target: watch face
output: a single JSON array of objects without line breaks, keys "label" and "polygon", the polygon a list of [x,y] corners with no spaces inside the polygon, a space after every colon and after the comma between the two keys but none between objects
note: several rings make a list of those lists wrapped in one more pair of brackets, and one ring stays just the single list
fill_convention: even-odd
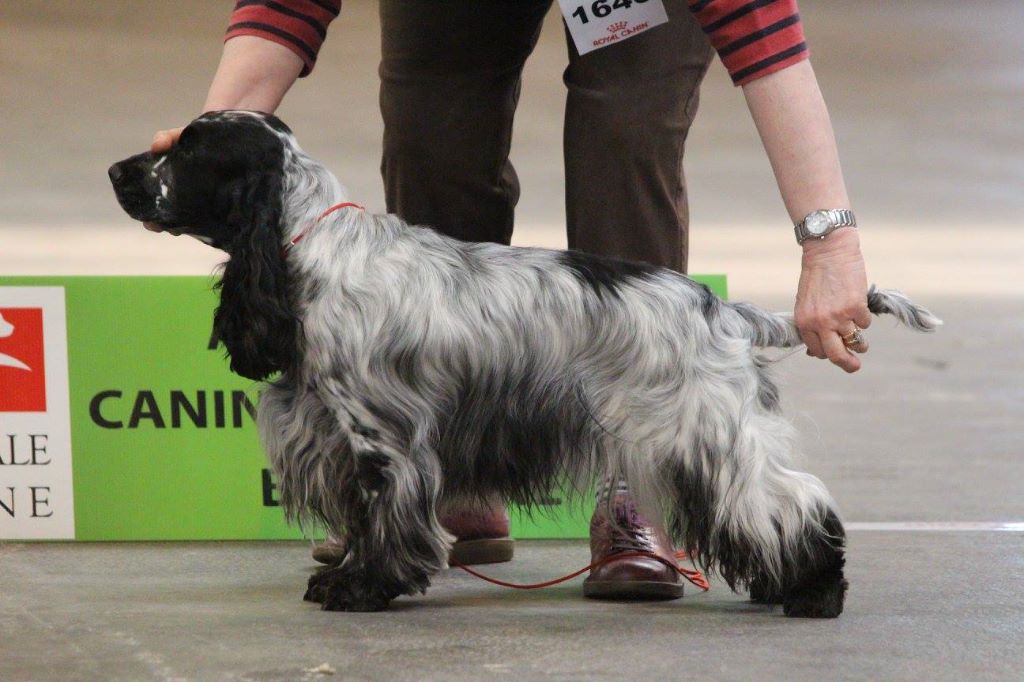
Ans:
[{"label": "watch face", "polygon": [[805,225],[808,233],[812,235],[822,235],[830,227],[831,223],[827,215],[821,212],[814,212],[806,218]]}]

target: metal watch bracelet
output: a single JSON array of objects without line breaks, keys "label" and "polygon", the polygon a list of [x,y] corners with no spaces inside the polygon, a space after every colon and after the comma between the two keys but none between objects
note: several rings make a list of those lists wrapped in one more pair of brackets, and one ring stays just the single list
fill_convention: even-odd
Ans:
[{"label": "metal watch bracelet", "polygon": [[801,221],[795,224],[794,229],[797,242],[801,244],[810,239],[822,239],[835,230],[844,227],[857,227],[855,214],[850,209],[824,209],[815,211],[809,214]]}]

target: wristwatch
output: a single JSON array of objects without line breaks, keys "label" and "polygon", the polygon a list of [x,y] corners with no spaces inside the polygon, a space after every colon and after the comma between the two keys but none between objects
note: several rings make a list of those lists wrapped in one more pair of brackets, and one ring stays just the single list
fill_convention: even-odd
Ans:
[{"label": "wristwatch", "polygon": [[837,229],[843,227],[856,227],[856,219],[853,212],[848,209],[829,209],[815,211],[809,214],[801,221],[795,224],[795,233],[798,244],[802,244],[809,239],[821,239]]}]

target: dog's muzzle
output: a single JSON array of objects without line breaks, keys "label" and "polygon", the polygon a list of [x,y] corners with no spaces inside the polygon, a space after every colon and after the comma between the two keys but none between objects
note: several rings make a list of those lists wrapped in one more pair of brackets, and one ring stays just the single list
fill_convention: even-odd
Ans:
[{"label": "dog's muzzle", "polygon": [[149,152],[127,158],[112,165],[107,172],[120,205],[132,218],[142,221],[156,221],[160,218],[156,200],[161,196],[159,182],[152,170],[157,156]]}]

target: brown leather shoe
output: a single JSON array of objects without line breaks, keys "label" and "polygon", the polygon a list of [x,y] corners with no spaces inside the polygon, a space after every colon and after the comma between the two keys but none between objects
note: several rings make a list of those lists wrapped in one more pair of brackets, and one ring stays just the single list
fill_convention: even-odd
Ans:
[{"label": "brown leather shoe", "polygon": [[674,599],[683,596],[683,585],[679,572],[670,567],[676,565],[673,547],[663,529],[648,522],[637,512],[634,501],[628,495],[615,495],[611,506],[618,528],[611,521],[604,503],[599,504],[591,519],[590,538],[592,561],[597,561],[613,555],[640,551],[652,553],[667,560],[669,565],[650,557],[626,557],[606,563],[594,569],[584,581],[584,596],[601,599],[645,600]]},{"label": "brown leather shoe", "polygon": [[312,550],[312,558],[319,563],[330,565],[340,563],[347,553],[347,549],[344,540],[330,536],[322,543],[315,545]]},{"label": "brown leather shoe", "polygon": [[[470,507],[441,513],[441,524],[456,537],[449,554],[449,564],[471,565],[506,562],[512,559],[514,551],[514,542],[509,536],[509,518],[503,505],[496,501],[484,508]],[[323,564],[336,564],[344,558],[346,551],[345,541],[330,537],[323,543],[315,546],[312,553],[313,559]]]},{"label": "brown leather shoe", "polygon": [[471,565],[508,562],[513,558],[514,542],[509,536],[509,518],[506,510],[500,501],[495,500],[483,507],[471,507],[447,510],[441,514],[441,524],[456,537],[449,554],[449,564]]}]

